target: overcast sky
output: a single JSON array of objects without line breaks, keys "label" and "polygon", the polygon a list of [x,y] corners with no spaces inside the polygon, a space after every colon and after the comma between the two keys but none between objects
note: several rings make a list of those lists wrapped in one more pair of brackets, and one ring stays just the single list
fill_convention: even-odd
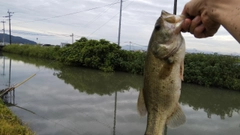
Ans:
[{"label": "overcast sky", "polygon": [[[0,0],[0,16],[8,16],[7,11],[14,12],[12,16],[12,35],[19,36],[41,43],[59,44],[62,42],[72,43],[72,39],[70,36],[73,32],[75,41],[83,36],[93,39],[105,39],[113,42],[117,42],[118,36],[118,28],[120,0]],[[165,10],[169,12],[173,12],[173,6],[174,0],[124,0],[123,5],[121,41],[121,46],[127,45],[131,41],[135,45],[147,46],[156,20],[159,16],[162,10]],[[194,49],[202,51],[207,51],[232,54],[233,53],[240,53],[240,45],[225,29],[221,27],[216,35],[213,37],[205,39],[197,39],[193,36],[189,34],[182,34],[185,37],[187,49]],[[178,14],[180,14],[185,4],[189,0],[178,0]],[[6,23],[5,28],[8,34],[8,22],[7,18],[2,18],[1,21],[5,19]],[[2,28],[1,23],[0,28]]]}]

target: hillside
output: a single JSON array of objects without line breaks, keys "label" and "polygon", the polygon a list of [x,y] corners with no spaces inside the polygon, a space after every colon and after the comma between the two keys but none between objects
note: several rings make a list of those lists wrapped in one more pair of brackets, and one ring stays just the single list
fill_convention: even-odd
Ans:
[{"label": "hillside", "polygon": [[[21,37],[15,36],[12,35],[12,43],[23,44],[38,44],[35,42]],[[6,34],[4,36],[4,41],[8,43],[9,43],[9,36],[10,35]],[[1,32],[0,37],[0,41],[1,43],[3,39],[3,35]]]}]

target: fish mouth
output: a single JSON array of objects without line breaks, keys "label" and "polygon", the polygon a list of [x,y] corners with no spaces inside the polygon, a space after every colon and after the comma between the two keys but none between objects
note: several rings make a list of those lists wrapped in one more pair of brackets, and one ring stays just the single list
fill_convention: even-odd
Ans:
[{"label": "fish mouth", "polygon": [[179,24],[180,22],[180,25],[183,21],[185,17],[183,15],[175,16],[177,15],[173,15],[169,16],[163,19],[166,21],[166,22],[175,24]]},{"label": "fish mouth", "polygon": [[186,17],[183,15],[175,15],[167,12],[163,10],[162,13],[162,15],[165,21],[169,23],[175,24],[179,25],[177,24],[181,24]]},{"label": "fish mouth", "polygon": [[167,26],[171,28],[170,29],[174,28],[175,29],[174,32],[175,34],[179,34],[181,31],[181,25],[186,17],[184,16],[186,15],[174,15],[169,13],[165,11],[162,11],[163,19],[166,23],[167,21],[167,23],[173,25],[170,27],[171,26]]}]

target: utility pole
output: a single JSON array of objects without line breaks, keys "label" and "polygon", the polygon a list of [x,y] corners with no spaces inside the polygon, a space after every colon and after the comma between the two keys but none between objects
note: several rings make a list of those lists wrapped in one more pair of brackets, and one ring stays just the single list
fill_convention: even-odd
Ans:
[{"label": "utility pole", "polygon": [[173,13],[174,14],[176,15],[177,9],[177,0],[174,0],[174,4]]},{"label": "utility pole", "polygon": [[37,36],[36,40],[37,46],[38,44],[38,38]]},{"label": "utility pole", "polygon": [[8,13],[8,16],[3,16],[9,19],[9,43],[11,44],[12,43],[11,36],[11,17],[13,13],[14,15],[14,12],[10,12],[9,9],[7,13]]},{"label": "utility pole", "polygon": [[130,47],[130,52],[131,50],[132,44],[131,40],[129,43]]},{"label": "utility pole", "polygon": [[121,26],[122,12],[122,0],[120,2],[120,11],[119,20],[119,24],[118,37],[118,46],[120,46],[120,42],[121,32]]},{"label": "utility pole", "polygon": [[125,42],[123,43],[128,43],[129,47],[129,51],[131,51],[132,46],[132,42],[130,41]]},{"label": "utility pole", "polygon": [[2,41],[3,43],[3,47],[5,45],[4,41],[5,35],[5,21],[1,21],[3,24],[3,30],[2,28],[3,32],[3,37]]},{"label": "utility pole", "polygon": [[[120,0],[120,8],[119,23],[118,38],[118,46],[120,46],[120,42],[121,30],[121,25],[122,11],[122,0]],[[115,91],[115,100],[114,111],[114,115],[116,118],[117,111],[117,91]],[[116,119],[115,117],[114,119],[114,124],[113,131],[113,135],[115,135],[116,127]]]},{"label": "utility pole", "polygon": [[69,36],[72,37],[72,45],[74,41],[74,34],[73,33]]}]

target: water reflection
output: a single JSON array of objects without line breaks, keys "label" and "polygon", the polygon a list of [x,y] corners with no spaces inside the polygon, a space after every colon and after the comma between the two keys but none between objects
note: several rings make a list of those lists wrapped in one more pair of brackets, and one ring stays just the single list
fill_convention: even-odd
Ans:
[{"label": "water reflection", "polygon": [[[137,113],[136,108],[136,104],[138,92],[142,87],[142,76],[128,74],[126,73],[104,73],[96,70],[74,67],[64,66],[57,62],[21,57],[10,56],[13,60],[13,64],[17,60],[36,65],[22,65],[17,68],[27,69],[45,67],[36,77],[31,80],[32,84],[23,85],[17,94],[20,97],[29,97],[18,99],[18,105],[34,112],[40,116],[44,116],[48,121],[53,120],[54,125],[48,122],[43,122],[43,120],[30,115],[18,110],[14,110],[18,114],[23,115],[23,119],[32,125],[31,127],[39,134],[69,134],[66,130],[65,132],[63,127],[67,127],[67,129],[74,130],[71,134],[93,134],[106,135],[111,134],[115,135],[124,134],[143,134],[146,126],[146,118],[140,118]],[[239,126],[240,94],[239,92],[202,87],[188,84],[183,84],[182,93],[180,102],[187,117],[187,123],[183,126],[175,130],[169,129],[165,130],[164,135],[170,134],[187,135],[195,134],[200,135],[204,134],[219,135],[228,133],[232,135],[239,135]],[[23,71],[15,72],[15,76]],[[60,128],[55,124],[61,124]],[[233,125],[229,126],[230,122]],[[217,120],[216,117],[221,119]],[[55,129],[51,127],[55,126]]]},{"label": "water reflection", "polygon": [[2,71],[2,75],[5,76],[5,63],[6,65],[5,58],[7,57],[2,57],[3,61],[2,64],[3,62]]},{"label": "water reflection", "polygon": [[117,92],[115,92],[115,96],[114,105],[114,120],[113,131],[113,135],[117,134],[116,133],[116,121],[117,107]]},{"label": "water reflection", "polygon": [[[0,75],[2,77],[0,78],[1,79],[0,82],[4,82],[4,80],[3,79],[6,77],[6,66],[8,66],[9,67],[8,73],[10,74],[7,77],[8,77],[8,84],[7,85],[5,84],[4,85],[6,85],[6,86],[5,86],[2,88],[2,86],[0,87],[0,90],[2,89],[8,85],[9,86],[10,85],[10,80],[11,80],[11,60],[9,62],[6,62],[6,60],[9,60],[7,57],[4,56],[0,56],[0,62],[1,64],[0,64],[1,66],[0,66],[0,70],[2,70]],[[3,84],[0,84],[3,85]]]},{"label": "water reflection", "polygon": [[7,54],[7,56],[15,60],[22,61],[26,63],[34,64],[35,66],[39,67],[41,66],[56,70],[57,71],[52,74],[60,79],[64,80],[65,83],[68,84],[72,85],[75,89],[80,91],[81,92],[85,92],[89,94],[93,94],[106,95],[104,94],[110,95],[117,91],[130,90],[128,89],[133,88],[139,90],[140,90],[142,86],[142,76],[129,74],[130,73],[118,73],[120,72],[113,73],[109,73],[99,72],[99,70],[94,70],[86,68],[73,67],[65,66],[57,62],[40,59],[25,57],[12,54]]},{"label": "water reflection", "polygon": [[117,91],[119,92],[123,92],[123,90],[128,90],[132,88],[139,90],[141,88],[142,84],[142,79],[140,76],[127,74],[128,73],[109,73],[99,72],[98,70],[94,70],[74,67],[65,67],[59,70],[59,72],[54,74],[59,78],[63,80],[67,84],[71,84],[73,87],[81,92],[85,92],[89,94],[110,95],[115,92]]},{"label": "water reflection", "polygon": [[11,74],[12,68],[11,63],[12,65],[12,60],[10,58],[9,63],[9,74],[8,87],[12,86],[11,85]]},{"label": "water reflection", "polygon": [[232,117],[233,113],[234,112],[235,112],[239,113],[240,107],[240,93],[238,92],[213,88],[204,88],[199,86],[188,84],[184,84],[184,86],[182,90],[182,94],[180,100],[180,102],[184,105],[188,105],[194,109],[195,110],[203,109],[207,114],[208,118],[211,118],[211,115],[214,114],[220,116],[221,119],[225,119],[225,116]]},{"label": "water reflection", "polygon": [[16,105],[15,102],[15,90],[14,90],[10,92],[9,92],[3,96],[3,99],[2,97],[4,104],[5,102],[8,106],[12,106]]},{"label": "water reflection", "polygon": [[[89,72],[89,69],[79,70],[79,68],[75,68],[67,67],[60,71],[57,75],[59,78],[64,80],[66,84],[71,84],[74,88],[79,90],[81,92],[85,92],[89,94],[93,94],[96,93],[100,95],[108,94],[112,94],[114,91],[118,91],[129,90],[129,88],[133,88],[139,90],[141,89],[142,79],[141,77],[132,76],[128,74],[117,74],[119,73],[112,74],[108,74],[96,71]],[[221,117],[221,119],[224,119],[226,114],[229,117],[231,117],[234,111],[235,112],[239,113],[240,107],[240,93],[238,92],[213,88],[207,88],[195,85],[187,84],[183,84],[182,93],[180,101],[184,105],[188,105],[195,110],[204,109],[209,119],[213,113]],[[116,74],[119,77],[116,80]]]},{"label": "water reflection", "polygon": [[[5,72],[6,69],[5,68],[7,63],[8,65],[9,63],[8,68],[8,82],[7,86],[6,84],[0,87],[0,91],[11,86],[11,72],[12,68],[11,63],[12,65],[12,60],[5,57],[6,56],[0,56],[0,58],[2,61],[2,72],[1,76],[5,77],[6,73],[5,75],[6,70]],[[13,90],[9,92],[4,95],[3,96],[3,101],[8,104],[10,105],[14,105],[15,103],[15,90]],[[6,59],[9,59],[7,60],[10,62],[6,63]],[[2,78],[1,81],[2,82],[4,82]]]}]

